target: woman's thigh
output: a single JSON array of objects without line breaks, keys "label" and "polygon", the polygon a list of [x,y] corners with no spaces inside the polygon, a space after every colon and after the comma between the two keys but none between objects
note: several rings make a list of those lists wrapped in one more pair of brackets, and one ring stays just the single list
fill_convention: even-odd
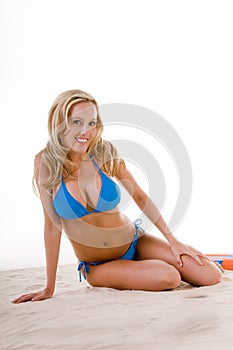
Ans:
[{"label": "woman's thigh", "polygon": [[183,262],[183,266],[181,268],[176,261],[169,244],[165,241],[146,233],[139,238],[137,245],[135,259],[137,260],[156,259],[164,261],[173,266],[180,272],[182,280],[196,286],[211,285],[217,283],[221,281],[222,273],[218,267],[212,262],[204,258],[200,258],[204,265],[202,266],[197,263],[194,259],[184,254],[181,258]]},{"label": "woman's thigh", "polygon": [[179,286],[181,280],[179,272],[172,266],[163,261],[155,260],[148,260],[143,261],[125,260],[115,260],[94,266],[90,266],[90,273],[86,276],[89,284],[96,287],[106,287],[118,289],[130,289],[134,290],[157,291],[175,288]]}]

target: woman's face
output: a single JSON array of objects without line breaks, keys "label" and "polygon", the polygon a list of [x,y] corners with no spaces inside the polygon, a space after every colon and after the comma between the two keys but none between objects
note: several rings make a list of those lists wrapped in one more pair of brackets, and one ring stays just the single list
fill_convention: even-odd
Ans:
[{"label": "woman's face", "polygon": [[97,119],[97,111],[95,105],[91,102],[87,102],[83,101],[73,105],[72,106],[69,111],[68,125],[68,129],[61,139],[64,146],[68,147],[71,151],[75,152],[82,153],[86,152],[88,148],[90,143],[96,134],[97,130],[96,131]]}]

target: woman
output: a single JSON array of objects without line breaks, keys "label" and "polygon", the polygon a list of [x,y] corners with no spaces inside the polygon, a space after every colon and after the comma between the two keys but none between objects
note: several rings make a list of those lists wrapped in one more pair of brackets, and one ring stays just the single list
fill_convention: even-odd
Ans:
[{"label": "woman", "polygon": [[[50,137],[45,149],[35,156],[35,171],[34,175],[44,211],[44,232],[46,255],[47,284],[43,290],[27,294],[13,300],[16,304],[27,301],[37,301],[52,297],[54,293],[61,234],[63,229],[72,244],[76,256],[79,260],[78,270],[91,286],[151,291],[158,291],[172,289],[178,287],[181,280],[185,281],[195,286],[204,286],[218,283],[221,279],[221,271],[215,264],[208,260],[206,256],[195,249],[180,242],[173,236],[153,202],[139,186],[111,143],[102,140],[103,127],[97,103],[91,95],[79,90],[70,90],[59,95],[54,102],[49,113],[48,126]],[[119,187],[113,179],[115,177],[125,187],[141,210],[162,233],[167,241],[159,239],[147,233],[139,226],[140,220],[133,223],[119,210],[120,194]]]}]

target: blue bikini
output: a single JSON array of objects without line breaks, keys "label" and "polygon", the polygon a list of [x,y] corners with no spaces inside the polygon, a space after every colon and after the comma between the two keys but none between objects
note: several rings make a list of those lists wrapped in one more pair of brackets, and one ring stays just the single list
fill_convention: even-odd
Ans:
[{"label": "blue bikini", "polygon": [[[61,185],[53,201],[53,206],[56,212],[60,217],[64,219],[71,220],[83,217],[90,214],[100,212],[106,212],[115,208],[119,204],[120,200],[120,190],[117,184],[106,175],[100,168],[96,161],[92,159],[94,164],[98,170],[100,174],[102,183],[100,192],[96,207],[96,208],[90,211],[88,210],[70,194],[66,186],[64,181],[64,177],[62,177]],[[141,219],[137,219],[134,223],[136,230],[135,235],[131,244],[127,252],[118,260],[132,260],[135,254],[138,237],[138,230],[141,223]],[[79,273],[79,277],[81,282],[81,269],[84,265],[84,277],[86,280],[86,273],[90,273],[89,265],[99,265],[108,261],[98,262],[90,262],[80,261],[79,265],[77,269]],[[140,228],[143,232],[145,231],[141,228]]]},{"label": "blue bikini", "polygon": [[87,215],[98,212],[105,212],[109,210],[113,209],[119,204],[120,200],[120,190],[117,184],[108,177],[100,168],[96,161],[93,158],[93,162],[99,171],[101,178],[102,184],[97,204],[96,209],[89,211],[69,193],[65,184],[63,176],[61,185],[53,201],[53,206],[58,215],[63,218],[70,220],[80,218]]},{"label": "blue bikini", "polygon": [[[143,228],[139,226],[141,223],[142,222],[141,219],[137,219],[134,223],[136,230],[133,240],[130,246],[126,252],[121,258],[115,260],[133,260],[136,250],[137,243],[138,239],[138,229],[142,230],[142,232],[145,232]],[[79,273],[79,279],[81,283],[81,269],[83,265],[84,267],[84,275],[83,273],[84,279],[86,279],[86,273],[89,273],[90,271],[88,264],[89,265],[93,265],[93,266],[105,263],[108,261],[96,262],[88,262],[80,261],[79,265],[77,269]],[[112,261],[114,260],[109,260]]]}]

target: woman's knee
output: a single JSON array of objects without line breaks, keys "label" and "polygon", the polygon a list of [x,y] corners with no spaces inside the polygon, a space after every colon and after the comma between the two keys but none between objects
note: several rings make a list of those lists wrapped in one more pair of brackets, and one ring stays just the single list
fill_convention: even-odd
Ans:
[{"label": "woman's knee", "polygon": [[218,283],[221,282],[222,276],[222,271],[212,262],[201,259],[204,264],[204,266],[199,267],[198,270],[194,270],[192,274],[190,270],[190,276],[186,280],[191,284],[195,286],[210,286]]},{"label": "woman's knee", "polygon": [[[161,290],[175,289],[175,288],[179,287],[179,286],[181,282],[181,276],[178,270],[174,267],[172,265],[166,264],[167,265],[164,270],[161,277],[160,284]],[[158,279],[157,282],[158,284]]]},{"label": "woman's knee", "polygon": [[203,274],[200,279],[200,286],[207,286],[214,285],[221,282],[222,278],[222,273],[219,268],[215,265],[213,266],[208,266]]}]

